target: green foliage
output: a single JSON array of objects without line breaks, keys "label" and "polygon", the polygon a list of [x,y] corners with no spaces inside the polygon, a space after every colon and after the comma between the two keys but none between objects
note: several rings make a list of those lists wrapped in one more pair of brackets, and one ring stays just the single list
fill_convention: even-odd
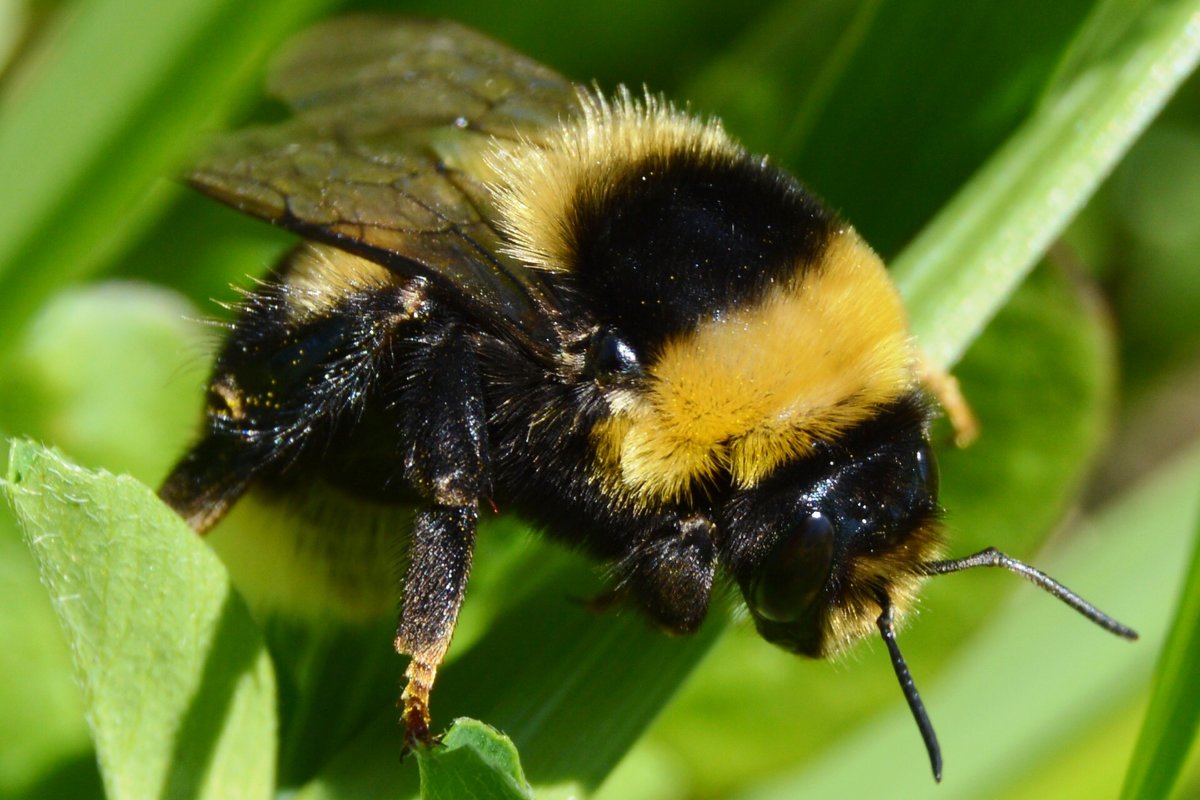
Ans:
[{"label": "green foliage", "polygon": [[182,797],[269,798],[275,785],[275,698],[273,672],[267,652],[241,599],[235,594],[220,561],[149,489],[131,478],[83,471],[52,452],[25,441],[13,444],[4,489],[18,517],[68,641],[76,674],[83,692],[106,793],[110,798]]},{"label": "green foliage", "polygon": [[451,725],[438,748],[416,753],[427,800],[455,800],[468,797],[493,798],[500,800],[528,800],[533,795],[521,769],[516,749],[509,740],[494,729],[470,719],[460,719]]},{"label": "green foliage", "polygon": [[[412,13],[455,15],[581,80],[643,82],[724,118],[731,132],[793,167],[893,262],[923,346],[937,363],[953,363],[984,430],[972,449],[939,448],[952,551],[960,555],[990,544],[1029,558],[1066,517],[1075,520],[1038,563],[1143,633],[1136,646],[1110,638],[1006,576],[971,574],[934,580],[901,643],[945,745],[945,795],[1044,796],[1113,794],[1122,780],[1145,690],[1172,612],[1177,620],[1126,792],[1155,797],[1193,748],[1195,733],[1166,712],[1195,714],[1194,589],[1177,605],[1178,568],[1195,537],[1200,431],[1193,396],[1200,379],[1200,280],[1193,210],[1200,206],[1200,93],[1191,85],[1069,231],[1064,228],[1196,63],[1198,0],[1078,0],[964,4],[938,0],[754,0],[748,3],[475,3],[410,6]],[[379,587],[381,613],[336,614],[328,566],[298,560],[263,508],[241,507],[203,544],[133,479],[85,470],[25,441],[12,445],[6,490],[16,516],[0,511],[0,577],[7,593],[0,638],[0,794],[29,797],[258,796],[286,791],[305,800],[415,796],[523,797],[591,792],[615,798],[933,793],[919,743],[880,646],[864,646],[847,665],[804,662],[767,646],[720,605],[697,637],[665,639],[634,615],[591,615],[578,602],[603,588],[595,568],[538,540],[507,518],[486,525],[461,626],[434,697],[435,725],[467,715],[503,731],[504,739],[469,719],[449,728],[446,749],[400,762],[394,701],[403,664],[391,651],[388,587]],[[18,42],[14,64],[0,79],[0,431],[51,442],[76,462],[123,471],[152,486],[187,442],[199,404],[207,337],[193,319],[217,312],[207,298],[235,299],[227,283],[262,273],[289,238],[162,182],[206,131],[222,127],[258,91],[260,65],[285,34],[332,3],[84,0],[14,5],[31,13],[0,14],[0,42]],[[82,276],[107,274],[132,280],[73,286]]]},{"label": "green foliage", "polygon": [[1141,736],[1138,742],[1122,794],[1125,798],[1153,798],[1167,796],[1177,782],[1200,725],[1200,682],[1195,677],[1200,674],[1200,512],[1193,527],[1193,551],[1177,610],[1158,665],[1154,691]]},{"label": "green foliage", "polygon": [[[6,186],[21,188],[7,196],[0,215],[0,292],[5,296],[5,317],[13,334],[55,287],[95,271],[145,225],[162,202],[149,191],[156,180],[172,173],[194,143],[197,131],[220,120],[214,109],[227,108],[249,81],[268,50],[284,34],[323,5],[319,2],[264,2],[248,7],[234,0],[190,0],[178,3],[129,3],[122,0],[86,0],[59,16],[45,35],[54,39],[49,57],[20,76],[25,80],[7,86],[0,132],[0,176]],[[59,235],[63,225],[70,226],[70,235]],[[0,335],[0,347],[10,344]]]}]

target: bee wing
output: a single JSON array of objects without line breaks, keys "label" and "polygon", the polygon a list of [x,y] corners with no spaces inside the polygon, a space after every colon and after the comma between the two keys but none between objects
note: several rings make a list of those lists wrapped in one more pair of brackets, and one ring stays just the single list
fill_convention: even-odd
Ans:
[{"label": "bee wing", "polygon": [[497,253],[499,240],[483,156],[493,139],[537,141],[544,131],[580,111],[575,86],[549,69],[477,33],[451,22],[359,16],[334,20],[302,34],[288,46],[272,70],[267,89],[291,108],[294,116],[281,123],[251,128],[221,137],[187,177],[196,188],[236,208],[312,238],[354,252],[407,276],[424,276],[440,286],[446,298],[540,352],[553,352],[562,335],[555,301],[538,274]]}]

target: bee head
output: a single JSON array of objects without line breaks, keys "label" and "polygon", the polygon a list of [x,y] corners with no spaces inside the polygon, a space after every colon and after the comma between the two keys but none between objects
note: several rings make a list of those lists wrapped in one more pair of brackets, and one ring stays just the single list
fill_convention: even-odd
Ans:
[{"label": "bee head", "polygon": [[926,439],[927,408],[917,398],[906,398],[835,444],[818,446],[810,456],[785,466],[754,487],[734,494],[725,512],[725,561],[740,587],[757,628],[764,638],[789,651],[812,657],[830,656],[874,629],[884,597],[902,613],[923,578],[922,565],[935,557],[939,546],[936,463]]}]

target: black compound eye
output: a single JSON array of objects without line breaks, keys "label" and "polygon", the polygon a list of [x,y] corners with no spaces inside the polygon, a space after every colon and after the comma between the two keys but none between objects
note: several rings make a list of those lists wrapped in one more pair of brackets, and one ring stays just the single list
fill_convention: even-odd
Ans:
[{"label": "black compound eye", "polygon": [[928,444],[923,442],[917,449],[916,454],[918,478],[931,499],[936,500],[939,490],[940,481],[938,467],[931,448]]},{"label": "black compound eye", "polygon": [[636,352],[630,343],[614,328],[609,327],[600,329],[592,336],[587,353],[586,375],[602,381],[617,378],[635,377],[641,374],[641,365]]},{"label": "black compound eye", "polygon": [[751,580],[746,600],[755,614],[769,621],[780,623],[793,623],[805,617],[825,586],[832,568],[835,528],[830,519],[819,512],[812,512],[769,554]]}]

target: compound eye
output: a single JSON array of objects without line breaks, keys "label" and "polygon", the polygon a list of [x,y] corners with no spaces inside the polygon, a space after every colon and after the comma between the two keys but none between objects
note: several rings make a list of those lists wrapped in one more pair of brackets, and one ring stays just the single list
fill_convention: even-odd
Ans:
[{"label": "compound eye", "polygon": [[615,379],[636,377],[641,374],[641,366],[636,352],[630,343],[614,328],[606,327],[598,330],[592,337],[588,347],[586,373],[590,377],[602,381]]},{"label": "compound eye", "polygon": [[757,616],[776,623],[793,623],[805,617],[818,599],[832,569],[835,529],[830,519],[819,512],[812,512],[768,555],[751,581],[746,599],[752,610]]},{"label": "compound eye", "polygon": [[939,490],[940,480],[938,467],[931,448],[928,444],[923,442],[916,451],[917,469],[917,474],[921,484],[932,499],[936,500]]}]

